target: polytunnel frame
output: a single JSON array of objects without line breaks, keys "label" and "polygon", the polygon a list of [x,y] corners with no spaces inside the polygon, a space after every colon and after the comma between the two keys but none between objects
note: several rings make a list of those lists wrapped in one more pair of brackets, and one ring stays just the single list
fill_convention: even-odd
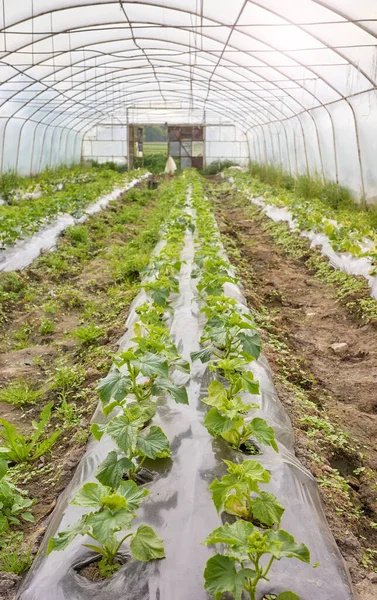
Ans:
[{"label": "polytunnel frame", "polygon": [[[316,108],[323,107],[330,119],[332,129],[334,158],[336,174],[336,180],[339,180],[335,127],[331,113],[326,106],[344,100],[351,111],[355,132],[355,136],[360,172],[360,178],[363,196],[365,196],[365,185],[357,117],[355,113],[355,109],[349,101],[349,98],[355,95],[363,94],[375,89],[376,87],[373,81],[364,70],[359,68],[356,64],[337,49],[324,42],[318,35],[306,30],[305,25],[313,26],[322,23],[310,21],[306,24],[296,23],[279,12],[270,8],[265,7],[262,2],[258,2],[253,0],[245,0],[242,5],[235,21],[231,26],[214,18],[205,16],[204,11],[204,1],[200,2],[201,12],[194,10],[184,10],[185,13],[201,19],[201,25],[182,26],[181,28],[191,34],[198,35],[195,30],[199,29],[201,36],[213,40],[217,43],[222,44],[217,38],[203,34],[203,29],[208,26],[203,24],[203,19],[209,22],[208,27],[221,26],[229,28],[229,33],[221,51],[202,50],[195,44],[179,44],[189,48],[189,57],[195,46],[195,52],[203,52],[207,60],[214,58],[219,51],[220,53],[214,67],[207,80],[207,94],[204,100],[199,98],[197,100],[203,104],[203,108],[210,105],[208,101],[211,90],[212,80],[217,68],[220,64],[226,51],[231,48],[245,55],[249,55],[254,56],[254,51],[249,51],[234,47],[230,42],[233,32],[235,31],[261,43],[270,48],[275,52],[288,57],[290,61],[314,74],[316,78],[321,80],[333,90],[340,98],[331,102],[321,102],[314,92],[305,88],[299,81],[281,72],[278,66],[274,66],[258,58],[261,63],[272,70],[283,75],[286,81],[290,81],[300,86],[304,91],[315,99],[318,105],[308,108],[306,108],[287,90],[274,81],[270,81],[265,77],[260,78],[265,82],[272,83],[276,89],[282,91],[293,100],[296,104],[301,105],[303,110],[290,116],[252,125],[246,130],[246,134],[257,126],[262,128],[265,147],[266,141],[264,127],[268,125],[270,132],[270,136],[272,136],[270,124],[280,122],[285,132],[286,142],[287,144],[287,134],[284,121],[297,118],[302,132],[307,173],[309,173],[309,166],[307,154],[306,141],[305,133],[300,116],[305,113],[309,114],[315,128],[322,173],[322,178],[325,177],[322,152],[317,122],[310,112]],[[366,78],[373,86],[371,89],[366,89],[356,94],[345,95],[340,93],[337,88],[330,83],[323,75],[318,75],[312,67],[297,59],[290,56],[287,51],[279,49],[269,41],[262,41],[257,37],[247,32],[243,31],[245,24],[238,25],[238,21],[242,15],[245,8],[249,4],[254,5],[272,14],[286,22],[272,25],[277,26],[283,26],[291,25],[309,35],[324,47],[330,50],[343,59],[347,64],[352,66]],[[114,2],[93,2],[92,5],[97,5],[102,6],[119,4],[126,19],[126,23],[131,33],[131,38],[137,49],[142,52],[149,65],[153,72],[160,93],[163,99],[165,98],[161,92],[160,80],[156,75],[156,71],[154,66],[151,62],[146,49],[141,47],[137,41],[134,32],[135,27],[167,28],[180,29],[177,25],[166,25],[155,22],[130,21],[124,7],[128,3],[125,3],[120,0],[114,0]],[[0,30],[4,33],[6,49],[6,36],[12,34],[7,29],[19,24],[31,21],[32,27],[31,36],[38,35],[38,36],[45,35],[41,32],[34,33],[34,19],[46,15],[50,15],[52,24],[52,13],[79,8],[86,9],[91,5],[85,4],[73,3],[69,6],[40,12],[35,14],[33,8],[33,0],[31,0],[31,6],[32,10],[31,15],[27,17],[9,25],[5,25],[5,0],[3,0],[3,9],[4,27]],[[71,34],[81,30],[87,32],[94,32],[99,29],[98,26],[89,26],[74,28],[46,33],[46,37],[40,37],[35,41],[29,42],[25,47],[33,46],[42,40],[44,41],[50,37],[52,38],[52,47],[55,35],[68,34],[70,49],[55,53],[52,48],[51,57],[43,60],[37,64],[33,62],[32,67],[40,65],[52,58],[53,62],[55,57],[78,51],[80,47],[71,50]],[[62,91],[56,89],[54,85],[48,86],[43,82],[50,74],[45,77],[35,80],[21,90],[17,90],[14,95],[4,101],[4,105],[20,93],[23,93],[37,81],[48,88],[56,90],[56,96],[37,108],[32,116],[44,109],[52,102],[65,95]],[[341,23],[352,23],[375,38],[377,37],[373,32],[356,20],[351,20],[342,12],[320,0],[310,0],[315,4],[324,8],[335,14],[339,15],[345,21],[338,21]],[[42,161],[44,140],[49,127],[61,127],[61,125],[55,125],[54,121],[73,108],[69,105],[62,113],[53,118],[50,123],[45,123],[45,119],[49,116],[43,115],[41,120],[37,122],[33,135],[33,148],[34,146],[36,133],[39,125],[45,126],[41,150],[40,165]],[[78,136],[84,131],[90,129],[95,123],[94,115],[97,115],[99,111],[99,105],[90,111],[94,116],[90,124],[86,124],[81,127],[75,137],[74,147]],[[151,4],[147,2],[134,2],[133,4],[149,6],[164,9],[170,11],[181,11],[182,9],[171,6],[166,6],[162,4]],[[77,115],[70,121],[63,127],[64,130],[75,131],[75,126],[70,125],[78,118]],[[46,88],[22,105],[22,108],[30,104],[40,95],[46,92]],[[96,45],[116,42],[121,40],[114,39],[103,42],[99,42],[94,41],[87,45]],[[264,113],[272,113],[273,110],[278,110],[271,103],[269,107],[263,106]],[[234,88],[233,92],[236,96],[240,94],[240,90],[249,91],[238,83],[238,87]],[[80,92],[66,100],[72,103],[81,104],[80,100],[75,100],[80,94]],[[266,98],[259,96],[254,89],[253,92],[258,99],[253,99],[254,105],[259,101],[266,102]],[[3,143],[5,139],[7,126],[11,119],[16,117],[12,115],[8,117],[3,132]],[[238,63],[237,67],[248,71],[259,77],[252,68],[243,66]],[[282,97],[277,97],[285,108],[293,112],[291,108],[286,103]],[[218,81],[219,87],[225,81],[234,83],[232,80],[222,75],[222,81]],[[230,69],[229,63],[235,63],[228,58],[226,60],[227,64],[222,66],[225,69]],[[18,53],[21,49],[19,47],[17,50],[9,51],[5,56]],[[192,70],[191,57],[190,62],[184,65],[187,69]],[[7,65],[11,68],[15,69],[17,68],[13,65],[2,60],[3,64]],[[73,80],[72,73],[64,79],[55,83],[60,83],[70,78]],[[62,66],[63,70],[70,67],[72,71],[73,63]],[[18,143],[21,144],[21,140],[23,125],[20,131]],[[192,76],[191,79],[191,99],[194,100],[194,96],[192,88]],[[85,57],[83,72],[87,72],[93,67],[85,68]],[[96,76],[90,80],[95,82],[102,76]],[[55,74],[61,70],[52,68],[52,73]],[[140,67],[144,71],[148,69],[145,64]],[[164,90],[164,94],[170,94],[172,90]],[[30,117],[22,118],[26,121],[33,121]],[[59,153],[62,135],[61,131],[59,142]],[[169,40],[168,44],[175,45],[175,42]],[[112,56],[112,52],[103,54],[107,56]],[[7,81],[12,81],[15,76],[11,76]],[[121,80],[120,79],[114,78],[115,84]],[[272,142],[271,146],[274,157],[274,146]],[[199,67],[195,63],[194,68],[199,71]],[[30,78],[26,71],[19,71],[26,75]],[[229,94],[229,89],[224,86],[226,93]],[[19,151],[18,147],[17,164],[18,167]],[[150,39],[161,41],[158,37]],[[66,147],[68,143],[68,134],[66,137]],[[126,53],[134,51],[134,49],[129,49]],[[244,130],[242,122],[239,127]],[[113,31],[108,25],[106,29]],[[289,150],[287,154],[290,163]],[[139,39],[145,40],[144,35]],[[229,109],[225,112],[232,114]],[[279,150],[281,164],[281,150]],[[3,155],[1,165],[3,169]],[[16,116],[21,109],[15,112]],[[266,146],[265,148],[265,154],[267,159]],[[33,49],[30,53],[34,56]],[[135,102],[135,98],[132,98],[132,102]],[[66,101],[60,104],[64,106]],[[266,25],[270,26],[273,24],[269,23]],[[137,61],[140,57],[135,57]],[[93,66],[95,71],[97,66]],[[258,85],[258,81],[255,81],[256,85]],[[110,113],[106,111],[106,116]],[[249,120],[252,115],[248,115]],[[148,46],[147,51],[151,50]],[[46,55],[47,51],[42,54]],[[180,64],[182,69],[183,63]],[[162,55],[166,60],[166,56]],[[105,118],[104,112],[102,115]],[[364,19],[368,21],[371,19]],[[300,49],[295,48],[296,51]]]}]

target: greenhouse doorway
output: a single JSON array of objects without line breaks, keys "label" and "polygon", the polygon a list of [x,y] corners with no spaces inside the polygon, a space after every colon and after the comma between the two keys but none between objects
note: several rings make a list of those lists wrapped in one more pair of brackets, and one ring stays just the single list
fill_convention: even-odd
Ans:
[{"label": "greenhouse doorway", "polygon": [[202,170],[204,166],[205,127],[201,125],[190,126],[186,125],[139,125],[133,124],[128,126],[128,170],[139,167],[157,167],[157,170],[163,170],[168,156],[172,156],[178,168],[184,169],[193,167]]},{"label": "greenhouse doorway", "polygon": [[139,167],[144,167],[152,169],[154,171],[160,171],[164,170],[168,156],[168,129],[166,125],[151,125],[129,125],[128,132],[128,166],[129,170]]}]

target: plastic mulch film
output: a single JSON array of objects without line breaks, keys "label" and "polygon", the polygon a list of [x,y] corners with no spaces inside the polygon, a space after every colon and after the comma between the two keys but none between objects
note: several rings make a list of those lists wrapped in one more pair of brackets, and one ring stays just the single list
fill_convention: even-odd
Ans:
[{"label": "plastic mulch film", "polygon": [[65,213],[58,216],[57,219],[47,225],[31,236],[17,241],[13,245],[9,246],[4,250],[0,251],[0,271],[7,271],[21,270],[29,266],[39,255],[44,250],[54,250],[56,241],[60,234],[69,226],[84,222],[90,216],[100,211],[104,208],[112,201],[117,199],[119,195],[128,191],[150,174],[148,173],[127,183],[123,188],[116,188],[110,193],[102,197],[95,202],[86,207],[84,215],[79,218],[75,218],[71,215]]},{"label": "plastic mulch film", "polygon": [[[296,222],[287,208],[283,207],[278,207],[269,204],[264,201],[263,197],[254,198],[249,195],[251,202],[262,208],[265,214],[275,222],[287,222],[291,230],[297,231],[304,237],[308,238],[311,243],[311,247],[315,246],[319,246],[322,254],[328,258],[332,266],[349,274],[362,276],[366,279],[371,290],[371,297],[377,300],[377,275],[369,275],[373,266],[371,261],[366,257],[356,257],[348,252],[336,252],[332,247],[328,238],[325,233],[310,231],[302,231],[298,229]],[[362,250],[365,251],[369,249],[374,245],[371,240],[364,239]]]},{"label": "plastic mulch film", "polygon": [[[94,480],[96,467],[113,447],[113,442],[105,435],[100,442],[91,442],[70,485],[62,495],[54,512],[39,553],[19,593],[19,600],[150,600],[204,600],[211,598],[203,588],[203,572],[207,560],[215,551],[201,544],[208,534],[222,523],[221,515],[217,514],[208,487],[215,478],[224,476],[226,469],[222,459],[238,461],[249,458],[233,450],[223,440],[211,438],[203,424],[207,409],[200,399],[206,395],[210,378],[206,366],[197,361],[192,366],[188,389],[189,405],[176,404],[171,398],[161,397],[153,423],[162,427],[171,442],[172,457],[144,465],[153,472],[153,480],[146,484],[150,493],[139,510],[135,525],[142,523],[152,526],[164,540],[166,559],[146,563],[137,562],[130,557],[117,573],[107,580],[99,582],[88,581],[75,569],[89,560],[90,554],[81,544],[86,541],[79,536],[63,551],[45,555],[48,539],[80,517],[84,509],[68,504],[81,484]],[[344,563],[326,522],[315,481],[293,454],[293,435],[289,420],[278,400],[267,361],[262,357],[251,366],[261,385],[260,413],[275,429],[280,453],[265,448],[261,456],[256,457],[272,474],[269,487],[286,508],[281,527],[293,534],[298,542],[305,542],[311,551],[312,563],[321,562],[317,569],[293,559],[275,563],[271,571],[271,583],[265,582],[263,592],[277,593],[291,588],[304,600],[350,600],[354,598]],[[169,324],[172,336],[183,358],[190,361],[190,353],[199,349],[199,340],[205,320],[196,301],[196,288],[191,276],[194,252],[194,237],[187,232],[182,257],[183,263],[180,275],[180,294],[172,298],[173,315]],[[137,319],[134,308],[145,301],[146,297],[143,291],[135,300],[127,322],[127,331],[122,340],[122,348],[129,346],[133,325]],[[235,298],[246,311],[246,304],[239,287],[226,284],[226,293]],[[185,375],[177,372],[176,383],[183,383]]]}]

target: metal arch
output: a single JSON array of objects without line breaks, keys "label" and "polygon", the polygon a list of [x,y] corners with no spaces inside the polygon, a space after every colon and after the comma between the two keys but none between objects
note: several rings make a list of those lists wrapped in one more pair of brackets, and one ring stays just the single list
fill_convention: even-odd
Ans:
[{"label": "metal arch", "polygon": [[[344,95],[343,97],[338,100],[342,99],[346,101],[348,105],[349,105],[352,112],[355,125],[355,133],[359,154],[359,159],[361,170],[361,176],[362,182],[363,184],[362,162],[360,151],[359,137],[358,130],[358,125],[356,115],[353,107],[350,103],[348,99],[350,96],[345,97]],[[317,134],[318,136],[318,131],[315,119],[314,118],[312,114],[311,116],[311,111],[315,109],[320,107],[318,105],[317,107],[313,107],[309,109],[306,109],[303,111],[296,112],[293,117],[287,117],[278,120],[283,121],[290,118],[298,117],[299,121],[301,124],[301,119],[299,118],[300,114],[307,112],[311,117],[316,126]],[[334,126],[331,114],[327,109],[327,105],[331,103],[328,103],[322,104],[322,102],[320,106],[323,106],[327,111],[329,115],[330,120],[332,124],[334,137],[334,146],[336,149],[335,137],[335,133]],[[328,7],[325,3],[321,2],[316,2],[316,3],[326,7],[327,8],[331,11],[336,13],[337,11],[332,8],[333,7]],[[312,93],[303,86],[300,86],[306,91],[306,93],[310,94]],[[321,75],[320,79],[323,81],[328,84],[328,83],[325,78],[324,79]],[[76,4],[71,6],[73,7],[71,8],[77,8],[81,6]],[[268,66],[272,69],[278,71],[278,69],[269,65]],[[305,32],[307,33],[312,37],[315,39],[315,36],[311,33]],[[309,70],[311,68],[306,65],[301,65],[304,67]],[[275,122],[272,120],[270,121],[265,123],[265,125]],[[275,50],[280,53],[284,54],[285,53],[280,50],[276,50],[276,47]],[[352,62],[348,59],[346,59],[348,64],[352,64]],[[170,10],[179,10],[172,7],[169,7]],[[93,4],[103,4],[103,2],[96,2]],[[291,23],[297,27],[300,27],[300,25],[293,23]],[[299,62],[293,59],[290,60],[292,60],[297,64],[299,64]],[[144,4],[141,2],[135,2],[135,4]],[[283,89],[279,86],[274,86],[278,89]],[[295,98],[292,99],[295,101],[299,106],[299,104]],[[336,92],[340,95],[337,89],[333,88]],[[372,89],[376,89],[374,83]],[[61,98],[61,92],[57,92],[60,96]],[[46,13],[51,13],[51,11],[46,11]],[[326,44],[324,45],[328,48],[330,47]],[[266,9],[270,11],[268,12],[274,12],[269,9]],[[264,43],[266,42],[262,42],[266,45],[271,45],[269,44]],[[43,117],[40,122],[41,124],[43,121]],[[189,11],[185,11],[186,13],[191,12]],[[373,34],[375,38],[376,37],[372,32],[371,36]],[[105,3],[108,4],[114,4],[112,3]],[[63,9],[56,9],[59,10],[65,10]],[[37,17],[37,14],[33,16]],[[222,80],[225,80],[224,76]],[[318,137],[318,142],[319,140],[319,135]],[[158,5],[153,5],[153,6],[157,6]],[[254,4],[258,4],[256,3],[254,2]],[[69,7],[65,7],[63,8],[67,8]],[[285,18],[284,16],[281,18]],[[230,90],[226,90],[227,92]],[[313,97],[315,97],[313,93]],[[304,139],[305,141],[305,137],[304,135]],[[243,52],[246,54],[248,53]],[[361,72],[360,68],[359,71]],[[366,91],[365,89],[364,94]],[[35,98],[34,96],[33,101]],[[25,105],[28,104],[27,102]],[[5,6],[4,3],[3,6]],[[84,6],[87,7],[87,5]],[[202,8],[203,10],[203,5]],[[198,13],[193,13],[196,14]],[[30,19],[25,19],[28,20]]]},{"label": "metal arch", "polygon": [[[267,46],[271,48],[276,52],[280,52],[284,54],[283,52],[277,50],[276,47],[272,46],[270,43],[266,42],[261,42],[266,46]],[[273,70],[280,72],[277,68],[272,66],[264,61],[259,61]],[[318,103],[322,104],[316,96],[309,90],[307,90],[304,88],[307,94],[314,96],[312,97],[315,98]],[[292,61],[298,63],[296,64],[303,66],[304,68],[308,68],[307,67],[299,62],[299,61],[292,59],[289,57]],[[283,75],[286,80],[294,81],[296,81],[291,78],[283,73]],[[209,39],[212,39],[219,43],[221,43],[216,38],[206,35]],[[260,42],[261,41],[257,38],[248,34],[244,34],[246,35],[252,39],[256,39]],[[249,52],[246,52],[241,49],[237,49],[238,51],[243,53],[244,54],[249,54]],[[292,96],[291,97],[297,104],[301,104]],[[190,28],[187,27],[180,27],[186,31]],[[169,7],[169,10],[178,10],[173,7]],[[146,2],[136,2],[136,4],[143,4]],[[284,89],[279,86],[274,86],[281,90]],[[146,26],[148,24],[143,22],[142,26]],[[245,69],[254,72],[252,69],[248,68]],[[152,4],[154,5],[152,6],[160,6],[161,8],[161,5]],[[236,65],[240,68],[242,68],[242,65]],[[213,19],[208,19],[209,21],[213,21]],[[91,31],[88,29],[86,29],[86,31]],[[207,54],[212,54],[209,52],[207,52]],[[152,5],[148,4],[146,5],[150,6]],[[186,12],[190,13],[190,11],[186,11]],[[157,26],[161,27],[161,24]],[[179,27],[175,27],[175,28],[179,29]],[[105,3],[108,4],[113,4],[111,3]],[[59,33],[63,33],[63,32],[59,32]],[[230,62],[228,58],[227,60]],[[266,81],[268,81],[267,78]]]}]

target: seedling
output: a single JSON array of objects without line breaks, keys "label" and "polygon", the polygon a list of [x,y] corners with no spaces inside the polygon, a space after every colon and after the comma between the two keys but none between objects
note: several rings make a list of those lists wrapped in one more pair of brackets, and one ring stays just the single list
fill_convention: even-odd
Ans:
[{"label": "seedling", "polygon": [[[261,580],[269,581],[268,576],[274,561],[286,558],[295,558],[306,563],[310,563],[310,553],[305,544],[297,544],[292,536],[287,531],[269,529],[259,533],[252,523],[241,520],[237,521],[231,525],[227,524],[213,531],[204,542],[205,545],[220,544],[225,544],[225,555],[217,554],[209,559],[204,572],[205,588],[208,592],[214,595],[216,600],[220,600],[223,594],[229,591],[233,596],[234,600],[241,600],[243,589],[249,596],[250,600],[257,600],[257,587]],[[277,600],[300,600],[298,596],[289,590],[277,595]],[[246,565],[251,564],[251,568]]]},{"label": "seedling", "polygon": [[215,479],[210,486],[213,501],[218,512],[223,509],[228,513],[254,522],[255,523],[270,527],[274,525],[278,526],[285,509],[281,505],[273,494],[260,490],[259,483],[264,484],[270,482],[270,473],[263,468],[261,464],[254,460],[247,460],[239,464],[224,460],[228,468],[228,474],[224,476],[221,480]]},{"label": "seedling", "polygon": [[[58,533],[56,537],[50,539],[48,546],[48,553],[65,549],[77,535],[88,535],[94,543],[84,543],[83,546],[102,556],[98,564],[102,576],[106,577],[110,576],[120,568],[121,564],[117,558],[123,544],[129,538],[131,555],[137,560],[147,562],[151,560],[164,558],[165,554],[162,540],[157,535],[151,527],[141,524],[135,532],[129,531],[133,520],[136,515],[134,512],[148,493],[147,489],[141,489],[132,481],[123,481],[116,490],[97,483],[86,483],[73,499],[72,503],[92,510],[75,523]],[[118,532],[123,532],[120,540],[116,537]]]}]

